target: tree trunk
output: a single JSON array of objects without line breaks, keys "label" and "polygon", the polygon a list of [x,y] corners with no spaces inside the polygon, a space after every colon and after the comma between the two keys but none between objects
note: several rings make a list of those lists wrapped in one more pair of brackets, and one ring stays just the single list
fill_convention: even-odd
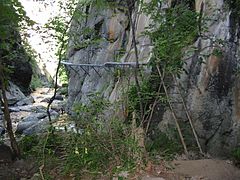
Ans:
[{"label": "tree trunk", "polygon": [[16,158],[20,158],[20,150],[19,148],[12,129],[12,124],[10,116],[10,112],[8,106],[8,101],[6,95],[6,80],[4,76],[4,71],[3,66],[0,62],[0,80],[2,92],[3,101],[4,109],[4,117],[6,124],[6,128],[11,142],[11,146],[14,154]]}]

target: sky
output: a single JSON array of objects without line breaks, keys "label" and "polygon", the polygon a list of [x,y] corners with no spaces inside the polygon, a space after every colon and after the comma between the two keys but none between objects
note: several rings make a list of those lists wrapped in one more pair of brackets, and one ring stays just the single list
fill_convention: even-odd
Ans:
[{"label": "sky", "polygon": [[31,29],[29,29],[27,33],[29,34],[28,41],[32,48],[37,52],[38,56],[37,61],[40,68],[44,74],[49,73],[52,78],[53,76],[54,78],[57,65],[57,58],[55,55],[57,49],[56,48],[56,41],[52,38],[48,36],[48,33],[40,32],[44,30],[44,25],[52,18],[57,15],[60,11],[59,12],[58,0],[19,0],[22,4],[24,7],[28,17],[36,22],[35,26],[34,24],[34,29],[38,29],[38,31]]}]

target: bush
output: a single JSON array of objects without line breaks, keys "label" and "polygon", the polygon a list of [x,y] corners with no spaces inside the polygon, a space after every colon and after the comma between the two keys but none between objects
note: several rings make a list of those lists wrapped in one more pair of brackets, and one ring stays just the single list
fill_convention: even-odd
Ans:
[{"label": "bush", "polygon": [[179,142],[178,143],[174,137],[174,139],[170,139],[165,133],[159,132],[153,137],[153,141],[150,141],[150,142],[146,144],[146,148],[150,155],[154,157],[154,156],[159,155],[163,158],[167,160],[169,160],[173,159],[176,154],[181,152],[182,148]]},{"label": "bush", "polygon": [[232,155],[233,161],[236,166],[240,167],[240,148],[236,148],[232,151]]},{"label": "bush", "polygon": [[78,123],[79,133],[69,132],[60,132],[54,131],[36,139],[40,140],[35,142],[35,137],[25,137],[22,141],[22,149],[30,155],[39,157],[39,163],[44,165],[44,174],[48,175],[50,179],[54,179],[59,178],[59,174],[66,175],[73,175],[78,179],[85,175],[89,176],[105,176],[110,177],[117,174],[122,171],[133,171],[139,164],[140,160],[142,160],[143,148],[139,146],[132,128],[129,124],[128,126],[118,119],[110,118],[107,122],[104,118],[104,107],[110,104],[98,96],[94,96],[96,97],[90,98],[92,102],[88,105],[78,104],[75,108],[76,115],[75,120]]}]

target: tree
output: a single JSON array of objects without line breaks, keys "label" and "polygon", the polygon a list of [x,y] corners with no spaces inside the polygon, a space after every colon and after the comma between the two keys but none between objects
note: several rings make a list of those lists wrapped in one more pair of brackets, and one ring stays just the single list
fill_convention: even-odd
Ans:
[{"label": "tree", "polygon": [[4,108],[4,124],[6,127],[11,142],[11,146],[14,154],[17,158],[20,158],[20,151],[12,129],[12,124],[10,116],[10,112],[8,106],[8,102],[7,98],[6,93],[8,87],[8,83],[9,77],[13,69],[9,68],[9,62],[18,56],[18,52],[15,47],[17,42],[16,41],[16,36],[19,36],[20,31],[28,26],[34,23],[27,17],[22,5],[18,0],[2,0],[0,3],[0,10],[1,8],[0,15],[0,86]]}]

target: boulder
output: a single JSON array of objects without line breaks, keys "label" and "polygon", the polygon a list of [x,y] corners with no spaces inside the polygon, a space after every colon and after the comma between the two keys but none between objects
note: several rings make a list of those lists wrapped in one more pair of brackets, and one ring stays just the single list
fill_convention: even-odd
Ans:
[{"label": "boulder", "polygon": [[[64,99],[62,95],[57,95],[59,94],[56,95],[54,100],[63,101]],[[45,102],[49,103],[51,98],[52,97],[47,97],[43,99],[39,102]]]},{"label": "boulder", "polygon": [[64,99],[62,95],[58,94],[57,94],[55,98],[55,100],[63,101]]},{"label": "boulder", "polygon": [[20,108],[18,107],[9,107],[9,111],[12,112],[20,112]]},{"label": "boulder", "polygon": [[39,120],[36,116],[35,112],[34,114],[30,114],[29,116],[25,118],[20,122],[18,123],[16,131],[17,134],[22,134],[24,130],[25,130],[37,123]]},{"label": "boulder", "polygon": [[51,109],[58,112],[62,112],[64,110],[66,103],[67,102],[56,100],[54,101],[53,102],[51,106]]},{"label": "boulder", "polygon": [[20,111],[32,112],[41,113],[47,112],[46,111],[46,107],[45,107],[41,105],[28,105],[24,106],[19,106]]},{"label": "boulder", "polygon": [[[42,133],[47,131],[47,130],[50,126],[48,117],[45,118],[40,120],[37,123],[26,129],[22,132],[25,135],[30,135]],[[54,116],[52,118],[52,122],[56,121],[56,118],[58,117]]]},{"label": "boulder", "polygon": [[38,119],[42,119],[46,117],[47,115],[47,113],[39,112],[41,113],[37,113],[36,116]]},{"label": "boulder", "polygon": [[49,103],[51,98],[49,97],[47,97],[43,99],[39,102],[44,102]]},{"label": "boulder", "polygon": [[[21,134],[30,135],[40,133],[46,131],[49,126],[49,120],[47,116],[47,115],[46,111],[45,113],[33,113],[28,116],[22,120],[22,121],[18,123],[16,131],[17,134]],[[59,115],[60,114],[53,110],[50,111],[50,112],[52,120],[56,120]]]},{"label": "boulder", "polygon": [[9,82],[9,87],[7,92],[6,93],[7,98],[8,100],[8,104],[11,106],[15,104],[21,100],[25,99],[26,97],[19,88],[19,87],[14,84],[15,83]]},{"label": "boulder", "polygon": [[49,126],[49,122],[48,118],[43,118],[45,119],[40,120],[36,123],[29,127],[22,131],[24,132],[21,132],[25,135],[31,135],[41,133],[45,131],[46,131]]},{"label": "boulder", "polygon": [[12,66],[14,67],[14,72],[11,76],[11,78],[16,85],[18,85],[21,90],[25,93],[29,93],[30,91],[29,87],[32,77],[33,71],[32,73],[32,68],[29,61],[29,58],[20,57],[20,55],[16,60],[12,62]]},{"label": "boulder", "polygon": [[34,103],[34,98],[32,96],[28,96],[30,97],[25,97],[27,98],[23,99],[16,103],[17,106],[30,105]]}]

